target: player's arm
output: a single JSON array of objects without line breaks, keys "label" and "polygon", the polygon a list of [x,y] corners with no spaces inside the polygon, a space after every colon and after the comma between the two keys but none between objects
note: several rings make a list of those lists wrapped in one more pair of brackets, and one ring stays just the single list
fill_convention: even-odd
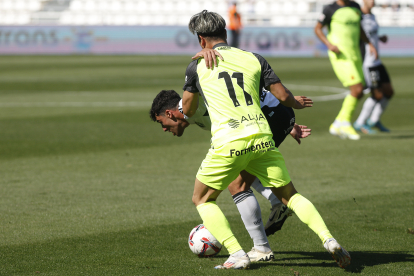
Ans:
[{"label": "player's arm", "polygon": [[370,48],[370,53],[375,56],[376,60],[378,57],[378,53],[375,47],[366,34],[365,30],[363,28],[361,23],[360,26],[360,37],[363,42],[368,44]]},{"label": "player's arm", "polygon": [[197,87],[197,67],[198,61],[194,60],[187,66],[186,72],[185,83],[183,89],[184,90],[182,100],[182,108],[183,112],[186,116],[191,117],[196,113],[198,107],[198,103],[199,91]]},{"label": "player's arm", "polygon": [[184,91],[183,94],[182,102],[183,112],[186,116],[191,117],[196,113],[198,106],[198,101],[199,93],[193,93],[188,91]]},{"label": "player's arm", "polygon": [[327,38],[324,32],[323,31],[323,27],[325,26],[329,26],[331,22],[332,16],[332,12],[333,12],[330,6],[326,6],[323,10],[322,14],[320,16],[314,29],[314,31],[316,35],[326,46],[329,50],[337,54],[341,54],[339,49],[336,45],[332,45]]},{"label": "player's arm", "polygon": [[294,97],[290,91],[291,90],[287,89],[280,81],[269,85],[268,90],[284,105],[288,107],[291,107],[295,109],[302,109],[306,107],[312,107],[313,103],[314,102],[310,99],[304,96],[300,96]]},{"label": "player's arm", "polygon": [[341,53],[340,52],[339,48],[335,45],[332,45],[328,40],[326,36],[323,31],[323,29],[324,25],[320,22],[317,22],[316,27],[315,25],[314,31],[317,37],[326,45],[329,50],[336,53],[337,54]]},{"label": "player's arm", "polygon": [[301,109],[307,107],[312,107],[312,101],[309,99],[305,101],[306,97],[302,98],[297,98],[301,100],[299,102],[288,89],[282,84],[280,79],[275,73],[267,61],[261,56],[257,54],[254,54],[260,63],[261,69],[260,83],[274,96],[280,101],[283,105],[297,109]]}]

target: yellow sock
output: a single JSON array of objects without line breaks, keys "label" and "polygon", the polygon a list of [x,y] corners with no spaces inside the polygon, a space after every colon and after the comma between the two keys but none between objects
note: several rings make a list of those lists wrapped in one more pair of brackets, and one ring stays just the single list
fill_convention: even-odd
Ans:
[{"label": "yellow sock", "polygon": [[222,245],[228,250],[229,254],[232,254],[242,249],[242,248],[235,237],[230,228],[230,226],[226,218],[220,209],[215,202],[206,202],[208,203],[201,204],[196,207],[202,219],[205,226]]},{"label": "yellow sock", "polygon": [[358,99],[353,96],[349,94],[349,95],[346,96],[343,102],[342,107],[337,117],[336,116],[336,120],[343,122],[351,122],[351,119],[354,111],[358,103]]},{"label": "yellow sock", "polygon": [[326,240],[334,237],[330,233],[324,222],[322,218],[314,206],[311,202],[301,195],[297,193],[289,200],[288,207],[289,208],[294,211],[301,221],[308,225],[319,237],[322,241],[324,244]]}]

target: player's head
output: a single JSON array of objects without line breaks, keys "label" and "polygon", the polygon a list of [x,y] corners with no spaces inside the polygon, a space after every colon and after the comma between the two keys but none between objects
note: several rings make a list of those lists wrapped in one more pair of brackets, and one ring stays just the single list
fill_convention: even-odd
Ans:
[{"label": "player's head", "polygon": [[164,131],[168,131],[179,137],[183,134],[185,129],[189,124],[184,118],[183,114],[178,110],[178,104],[181,99],[180,95],[173,90],[163,90],[154,98],[150,111],[150,118],[155,122],[160,123]]},{"label": "player's head", "polygon": [[368,9],[372,9],[375,5],[375,0],[364,0],[363,3],[364,1],[364,6],[368,8]]},{"label": "player's head", "polygon": [[203,11],[192,16],[189,23],[189,28],[190,32],[197,35],[200,44],[202,48],[205,48],[207,44],[214,44],[214,42],[218,42],[222,41],[226,42],[227,37],[226,28],[226,23],[222,16],[216,13],[203,10]]}]

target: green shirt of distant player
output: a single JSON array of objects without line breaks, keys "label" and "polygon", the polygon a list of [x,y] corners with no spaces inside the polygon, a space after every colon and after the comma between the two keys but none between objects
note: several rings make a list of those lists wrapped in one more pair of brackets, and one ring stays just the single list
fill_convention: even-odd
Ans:
[{"label": "green shirt of distant player", "polygon": [[[350,6],[341,6],[334,2],[333,4],[329,5],[324,8],[322,18],[318,21],[329,28],[327,38],[331,44],[336,45],[345,57],[352,60],[361,60],[361,56],[359,47],[360,33],[361,11],[359,5],[354,2],[350,2]],[[337,55],[330,51],[329,55]]]},{"label": "green shirt of distant player", "polygon": [[[260,105],[259,92],[265,84],[265,72],[267,67],[273,72],[270,67],[264,59],[258,55],[235,48],[231,47],[224,43],[220,43],[214,47],[223,56],[224,61],[218,61],[218,66],[212,70],[206,68],[204,59],[199,59],[194,61],[187,67],[186,76],[186,83],[183,89],[189,92],[195,93],[199,92],[204,99],[210,116],[212,125],[211,129],[213,146],[217,147],[231,141],[257,134],[263,134],[272,135],[271,131],[266,119],[261,110]],[[273,83],[279,81],[279,78],[273,73],[272,77],[272,81],[267,80],[266,83]]]}]

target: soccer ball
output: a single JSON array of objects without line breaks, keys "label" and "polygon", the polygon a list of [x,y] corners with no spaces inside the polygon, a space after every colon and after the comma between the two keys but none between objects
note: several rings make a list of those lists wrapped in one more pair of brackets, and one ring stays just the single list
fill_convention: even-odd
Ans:
[{"label": "soccer ball", "polygon": [[204,258],[211,257],[217,255],[220,251],[222,247],[221,243],[211,234],[203,224],[201,224],[192,229],[190,233],[188,242],[190,247],[191,251],[199,257]]}]

